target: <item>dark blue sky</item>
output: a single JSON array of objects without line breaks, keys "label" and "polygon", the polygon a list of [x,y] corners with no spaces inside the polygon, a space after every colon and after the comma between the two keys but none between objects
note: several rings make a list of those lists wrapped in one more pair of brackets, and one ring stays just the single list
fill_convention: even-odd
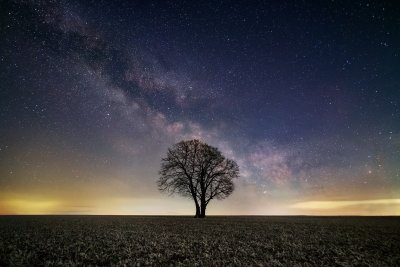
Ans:
[{"label": "dark blue sky", "polygon": [[[301,205],[309,201],[353,201],[399,199],[400,133],[400,5],[392,1],[304,1],[295,3],[283,1],[262,2],[216,1],[129,1],[114,3],[110,1],[7,1],[1,4],[0,43],[0,183],[4,196],[0,211],[10,214],[14,209],[9,199],[32,201],[40,196],[62,203],[52,213],[107,213],[88,200],[101,191],[104,196],[99,202],[123,196],[133,201],[149,197],[155,201],[168,201],[156,191],[155,182],[160,161],[168,146],[182,139],[197,138],[219,147],[226,155],[237,160],[242,171],[236,196],[214,212],[235,213],[256,213],[379,214],[398,214],[398,206],[354,205],[342,210],[331,209],[327,212]],[[74,192],[79,195],[72,206],[72,195],[64,192]],[[169,213],[180,207],[176,198]],[[127,213],[138,213],[133,204]],[[157,213],[152,205],[145,213]],[[120,204],[115,204],[116,213],[121,212]],[[186,213],[185,207],[176,213]],[[74,209],[83,206],[87,209]]]}]

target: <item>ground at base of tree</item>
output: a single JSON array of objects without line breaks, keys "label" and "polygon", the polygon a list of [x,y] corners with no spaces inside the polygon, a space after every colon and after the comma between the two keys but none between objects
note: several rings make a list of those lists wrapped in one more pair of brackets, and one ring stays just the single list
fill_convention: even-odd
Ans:
[{"label": "ground at base of tree", "polygon": [[0,266],[86,266],[90,265],[111,266],[141,266],[145,265],[162,266],[168,265],[201,266],[220,265],[254,266],[400,266],[400,217],[208,217],[204,219],[195,219],[190,217],[144,216],[0,216]]}]

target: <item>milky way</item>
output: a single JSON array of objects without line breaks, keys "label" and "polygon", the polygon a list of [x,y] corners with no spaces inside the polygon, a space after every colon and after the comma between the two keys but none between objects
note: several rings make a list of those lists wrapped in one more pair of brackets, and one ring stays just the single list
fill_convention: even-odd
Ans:
[{"label": "milky way", "polygon": [[197,138],[217,147],[227,156],[236,160],[242,172],[234,193],[229,199],[210,204],[210,214],[400,214],[400,18],[400,6],[388,1],[362,1],[349,3],[345,1],[294,3],[287,2],[242,4],[226,1],[190,1],[182,3],[175,1],[125,1],[117,4],[106,1],[7,1],[1,6],[0,41],[0,213],[135,214],[191,214],[193,207],[189,200],[164,195],[157,191],[156,183],[160,161],[169,146],[183,139]]}]

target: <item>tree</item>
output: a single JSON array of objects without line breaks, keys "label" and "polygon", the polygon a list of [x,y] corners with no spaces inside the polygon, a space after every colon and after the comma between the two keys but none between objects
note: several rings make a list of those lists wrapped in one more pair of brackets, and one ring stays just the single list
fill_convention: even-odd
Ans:
[{"label": "tree", "polygon": [[162,159],[161,169],[159,170],[160,177],[157,182],[159,190],[173,194],[178,194],[184,197],[193,199],[196,209],[195,218],[204,218],[206,213],[206,207],[212,199],[223,199],[229,196],[234,190],[233,178],[234,179],[239,177],[239,168],[236,162],[230,159],[225,158],[218,149],[195,139],[194,140],[182,141],[169,148],[166,157]]}]

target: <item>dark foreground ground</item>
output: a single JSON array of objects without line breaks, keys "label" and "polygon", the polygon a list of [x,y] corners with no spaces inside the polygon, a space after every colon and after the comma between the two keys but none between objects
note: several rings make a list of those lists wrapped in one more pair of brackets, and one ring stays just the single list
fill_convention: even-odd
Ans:
[{"label": "dark foreground ground", "polygon": [[118,265],[132,266],[137,265],[180,265],[193,266],[197,265],[284,266],[400,266],[400,217],[390,217],[209,217],[205,219],[195,219],[188,217],[99,216],[2,216],[0,220],[0,266],[66,266],[99,265],[103,266]]}]

